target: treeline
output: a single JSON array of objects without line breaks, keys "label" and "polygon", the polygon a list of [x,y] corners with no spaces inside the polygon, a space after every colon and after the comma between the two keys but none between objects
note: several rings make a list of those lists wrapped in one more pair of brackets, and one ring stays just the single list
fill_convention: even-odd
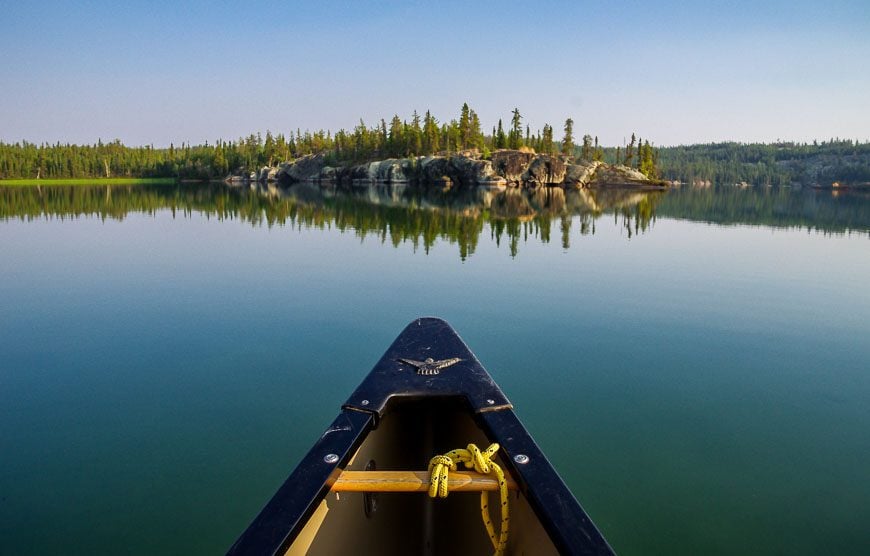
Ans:
[{"label": "treeline", "polygon": [[660,148],[658,162],[662,179],[692,183],[700,180],[719,185],[731,185],[743,182],[755,185],[769,185],[774,186],[795,184],[816,185],[829,185],[835,182],[852,183],[870,182],[870,143],[832,138],[827,141],[808,143],[781,142],[770,144],[718,143]]},{"label": "treeline", "polygon": [[[92,145],[16,143],[0,143],[0,179],[131,177],[171,177],[183,179],[203,179],[221,178],[232,172],[247,172],[314,153],[327,153],[331,164],[346,164],[378,159],[453,153],[475,149],[486,159],[492,150],[505,148],[516,149],[528,148],[540,153],[574,156],[587,160],[603,160],[605,150],[589,135],[584,135],[580,145],[575,145],[573,119],[565,119],[560,140],[556,138],[554,127],[548,123],[534,133],[517,108],[513,110],[506,126],[501,118],[489,134],[485,133],[478,114],[465,102],[456,118],[441,123],[428,110],[422,115],[415,111],[408,120],[394,115],[389,122],[383,119],[376,125],[368,126],[363,120],[352,130],[304,132],[298,129],[288,134],[253,134],[235,141],[218,140],[212,145],[171,144],[168,148],[128,147],[118,140],[108,143],[98,142]],[[636,142],[632,141],[622,156],[623,162],[655,177],[655,152],[648,142]]]},{"label": "treeline", "polygon": [[253,135],[235,142],[220,141],[213,145],[192,145],[183,143],[177,148],[173,143],[167,148],[156,148],[152,146],[129,147],[116,140],[110,143],[99,142],[93,145],[55,144],[36,144],[24,141],[19,143],[0,143],[0,179],[41,179],[124,177],[148,178],[155,177],[167,177],[185,179],[206,179],[225,176],[231,168],[254,168],[289,152],[285,141],[283,146],[268,133],[265,142],[260,135]]}]

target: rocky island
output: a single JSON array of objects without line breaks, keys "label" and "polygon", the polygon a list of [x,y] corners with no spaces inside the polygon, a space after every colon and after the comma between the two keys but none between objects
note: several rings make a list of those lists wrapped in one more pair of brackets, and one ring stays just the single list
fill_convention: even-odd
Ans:
[{"label": "rocky island", "polygon": [[573,157],[551,154],[539,154],[529,149],[498,149],[487,158],[482,157],[476,149],[450,154],[385,159],[353,164],[331,165],[328,153],[309,155],[274,166],[265,166],[256,172],[234,174],[227,177],[228,183],[275,182],[284,185],[306,182],[352,186],[365,186],[381,184],[442,188],[505,187],[532,189],[543,187],[557,187],[578,189],[610,187],[664,189],[668,182],[650,179],[638,170],[623,165],[609,164],[599,161],[574,161]]}]

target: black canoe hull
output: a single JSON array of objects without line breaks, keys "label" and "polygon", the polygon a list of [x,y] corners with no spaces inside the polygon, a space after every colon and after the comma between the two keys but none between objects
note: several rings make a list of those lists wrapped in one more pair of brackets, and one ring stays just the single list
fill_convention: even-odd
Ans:
[{"label": "black canoe hull", "polygon": [[[286,554],[317,512],[322,513],[332,485],[340,472],[354,462],[354,458],[369,437],[385,434],[379,428],[413,427],[401,439],[388,441],[382,460],[401,465],[406,462],[393,446],[398,442],[406,446],[411,467],[425,468],[434,451],[423,457],[421,450],[431,450],[433,446],[443,451],[464,446],[467,436],[474,434],[482,441],[497,442],[501,447],[499,462],[518,484],[520,505],[527,505],[537,522],[532,528],[542,528],[555,550],[562,554],[613,554],[611,548],[517,417],[510,402],[454,330],[444,320],[428,318],[415,320],[404,330],[344,405],[336,418],[251,524],[229,550],[228,554]],[[461,443],[444,448],[443,443],[457,442],[438,429],[433,437],[433,424],[423,430],[421,422],[436,415],[443,406],[445,414],[467,415]],[[453,549],[435,550],[431,539],[419,544],[408,544],[404,551],[446,553]],[[450,364],[429,374],[431,367],[414,367],[428,360]],[[427,448],[412,446],[414,439],[429,437]],[[429,506],[420,519],[435,519]],[[378,553],[391,553],[386,539]],[[390,427],[381,427],[383,419],[390,419]],[[479,518],[469,527],[482,528]],[[406,508],[423,506],[404,506],[403,514],[414,513]],[[391,494],[392,497],[425,495]],[[409,527],[405,526],[402,530],[407,537]]]}]

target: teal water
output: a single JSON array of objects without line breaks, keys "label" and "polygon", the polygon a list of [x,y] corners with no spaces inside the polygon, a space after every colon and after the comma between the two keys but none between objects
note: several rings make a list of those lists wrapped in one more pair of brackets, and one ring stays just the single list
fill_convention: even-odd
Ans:
[{"label": "teal water", "polygon": [[870,548],[870,198],[808,191],[676,191],[667,195],[533,196],[419,196],[400,191],[237,191],[200,187],[0,190],[0,554],[223,553],[325,428],[350,392],[408,321],[425,314],[445,317],[459,332],[517,407],[517,412],[614,548],[622,554],[867,554]]}]

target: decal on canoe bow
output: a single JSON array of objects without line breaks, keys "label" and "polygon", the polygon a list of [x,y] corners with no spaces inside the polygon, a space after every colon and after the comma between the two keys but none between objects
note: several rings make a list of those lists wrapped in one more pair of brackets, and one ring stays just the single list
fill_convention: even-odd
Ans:
[{"label": "decal on canoe bow", "polygon": [[452,358],[435,361],[430,356],[423,361],[419,361],[406,358],[398,358],[397,361],[415,367],[417,370],[417,374],[424,375],[436,375],[440,373],[440,371],[461,361],[461,358]]}]

